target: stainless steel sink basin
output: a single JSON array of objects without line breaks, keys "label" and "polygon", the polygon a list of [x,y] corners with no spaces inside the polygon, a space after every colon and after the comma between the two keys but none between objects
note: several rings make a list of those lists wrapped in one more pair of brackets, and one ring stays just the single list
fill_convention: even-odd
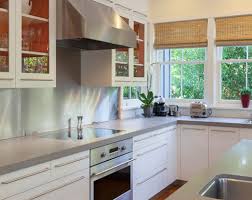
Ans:
[{"label": "stainless steel sink basin", "polygon": [[221,175],[216,177],[215,177],[208,185],[204,187],[200,193],[201,196],[210,198],[214,199],[233,200],[251,200],[252,198],[252,178],[229,175]]}]

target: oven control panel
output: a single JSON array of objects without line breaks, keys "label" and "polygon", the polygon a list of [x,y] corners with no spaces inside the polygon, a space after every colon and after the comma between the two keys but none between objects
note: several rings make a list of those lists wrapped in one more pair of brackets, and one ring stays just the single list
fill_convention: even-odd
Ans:
[{"label": "oven control panel", "polygon": [[115,158],[131,152],[133,151],[133,140],[131,139],[127,139],[129,140],[125,140],[110,144],[105,146],[99,147],[95,149],[92,149],[90,153],[90,166],[93,166],[98,164]]}]

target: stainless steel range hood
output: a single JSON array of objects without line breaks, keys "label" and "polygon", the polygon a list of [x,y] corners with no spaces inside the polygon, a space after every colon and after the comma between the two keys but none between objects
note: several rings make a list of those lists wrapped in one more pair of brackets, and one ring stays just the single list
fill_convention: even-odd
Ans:
[{"label": "stainless steel range hood", "polygon": [[87,50],[115,49],[118,48],[136,48],[136,34],[120,16],[111,8],[102,4],[96,2],[92,0],[57,0],[57,45],[61,47],[76,48]]}]

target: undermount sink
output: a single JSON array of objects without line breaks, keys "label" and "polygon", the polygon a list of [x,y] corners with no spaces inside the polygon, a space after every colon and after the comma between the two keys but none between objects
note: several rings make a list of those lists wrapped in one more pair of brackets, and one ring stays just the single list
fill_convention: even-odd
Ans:
[{"label": "undermount sink", "polygon": [[248,177],[244,177],[229,175],[221,175],[216,177],[211,181],[211,182],[204,187],[200,193],[201,197],[206,197],[214,199],[233,200],[251,200],[252,198],[252,178]]}]

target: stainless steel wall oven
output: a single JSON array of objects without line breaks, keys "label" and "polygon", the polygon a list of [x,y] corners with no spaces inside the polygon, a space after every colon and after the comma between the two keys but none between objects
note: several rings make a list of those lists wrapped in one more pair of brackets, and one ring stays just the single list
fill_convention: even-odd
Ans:
[{"label": "stainless steel wall oven", "polygon": [[98,148],[91,150],[91,160],[90,164],[91,180],[91,200],[132,200],[132,164],[133,160],[132,147],[132,139],[129,139]]}]

